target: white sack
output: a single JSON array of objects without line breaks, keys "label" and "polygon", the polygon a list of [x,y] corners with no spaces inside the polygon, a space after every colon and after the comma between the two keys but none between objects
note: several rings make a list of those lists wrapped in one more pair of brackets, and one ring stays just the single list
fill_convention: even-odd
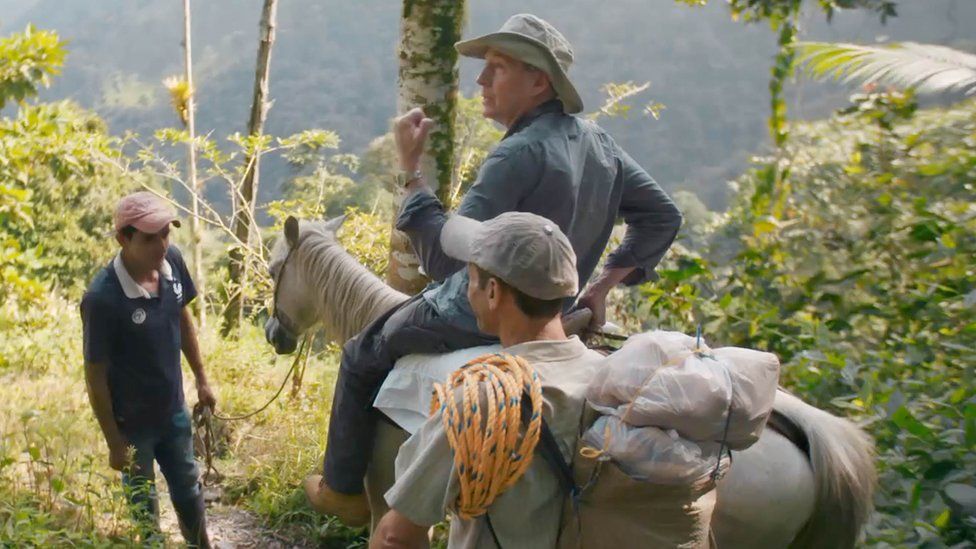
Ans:
[{"label": "white sack", "polygon": [[591,383],[586,397],[600,413],[614,415],[635,426],[649,426],[675,430],[683,437],[697,442],[722,441],[731,401],[731,414],[726,442],[732,449],[744,449],[757,441],[770,412],[778,383],[779,361],[773,354],[732,347],[705,351],[699,355],[693,354],[695,338],[673,332],[654,331],[630,338],[621,349],[606,359],[606,365]]},{"label": "white sack", "polygon": [[583,434],[583,442],[590,447],[603,450],[623,472],[633,479],[660,484],[676,485],[689,485],[712,473],[715,469],[719,448],[717,443],[696,443],[682,438],[674,431],[651,427],[634,427],[613,416],[602,416]]},{"label": "white sack", "polygon": [[778,384],[780,365],[778,358],[774,354],[749,349],[733,347],[723,347],[711,351],[716,358],[731,365],[729,372],[732,378],[733,390],[732,418],[729,430],[728,443],[731,448],[740,450],[748,447],[757,442],[772,411]]},{"label": "white sack", "polygon": [[634,397],[639,387],[662,367],[672,361],[678,361],[695,349],[695,339],[679,332],[652,331],[631,336],[620,349],[605,358],[602,366],[592,380],[587,391],[587,400],[597,407],[615,407],[623,403],[629,403]]}]

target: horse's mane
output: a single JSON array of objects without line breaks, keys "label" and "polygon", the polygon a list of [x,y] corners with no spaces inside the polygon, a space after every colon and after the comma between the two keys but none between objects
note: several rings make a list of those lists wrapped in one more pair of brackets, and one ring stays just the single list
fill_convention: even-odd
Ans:
[{"label": "horse's mane", "polygon": [[292,259],[300,270],[306,286],[310,291],[309,299],[313,299],[327,337],[332,341],[343,342],[357,334],[380,315],[407,299],[406,295],[391,288],[344,250],[338,241],[329,222],[301,222],[299,241]]}]

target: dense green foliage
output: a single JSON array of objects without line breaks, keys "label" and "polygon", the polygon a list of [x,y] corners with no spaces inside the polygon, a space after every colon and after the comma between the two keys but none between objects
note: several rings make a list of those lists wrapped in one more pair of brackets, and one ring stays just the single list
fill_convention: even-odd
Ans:
[{"label": "dense green foliage", "polygon": [[[899,546],[908,544],[974,542],[976,519],[951,494],[971,493],[976,469],[976,271],[976,218],[972,202],[976,169],[976,101],[952,109],[916,112],[911,96],[892,93],[855,96],[854,106],[825,122],[795,125],[778,167],[765,158],[737,181],[738,199],[712,231],[708,243],[693,250],[678,248],[661,271],[662,281],[644,286],[625,311],[645,324],[691,331],[698,322],[713,341],[771,350],[782,358],[787,385],[820,406],[861,419],[877,440],[881,476],[878,512],[868,538],[873,544]],[[773,193],[773,174],[777,169],[789,172],[788,195]]]},{"label": "dense green foliage", "polygon": [[14,120],[0,120],[0,154],[10,161],[6,166],[14,182],[28,189],[32,224],[11,225],[11,235],[26,249],[34,249],[38,259],[36,274],[71,291],[71,295],[79,295],[78,290],[104,257],[102,253],[111,225],[107,222],[118,196],[134,183],[117,168],[115,140],[106,133],[104,125],[97,116],[68,102],[23,106]]},{"label": "dense green foliage", "polygon": [[0,109],[9,101],[21,103],[27,99],[36,96],[40,88],[49,86],[51,76],[59,73],[62,66],[65,53],[59,38],[56,33],[49,31],[37,31],[33,26],[29,25],[23,33],[17,33],[0,40]]},{"label": "dense green foliage", "polygon": [[[976,516],[971,508],[976,477],[976,213],[972,201],[976,179],[976,100],[945,109],[919,109],[911,94],[870,92],[854,97],[851,106],[823,122],[784,124],[782,146],[773,157],[759,159],[734,182],[734,198],[727,213],[712,213],[693,192],[674,193],[687,219],[681,238],[659,271],[661,280],[613,296],[611,317],[633,329],[659,327],[692,331],[700,323],[709,341],[768,349],[782,358],[785,384],[812,403],[861,422],[875,437],[882,483],[866,542],[876,547],[959,546],[976,543]],[[55,35],[32,30],[0,41],[0,99],[11,103],[0,116],[0,406],[0,545],[126,545],[137,541],[125,517],[118,477],[107,469],[104,445],[85,398],[76,297],[92,273],[116,249],[109,235],[111,207],[120,194],[144,182],[169,191],[183,204],[182,132],[165,128],[149,139],[112,137],[96,115],[70,102],[36,102],[30,98],[58,69],[64,48]],[[385,271],[389,241],[389,177],[394,168],[389,133],[373,140],[362,155],[350,155],[335,132],[305,129],[285,138],[200,137],[201,170],[208,196],[221,195],[243,172],[241,158],[258,146],[288,169],[280,200],[261,203],[265,240],[275,237],[286,214],[309,218],[348,214],[339,238],[345,247],[378,275]],[[288,538],[339,547],[362,545],[361,533],[314,515],[305,506],[298,483],[320,461],[337,359],[335,347],[319,346],[285,395],[262,414],[243,422],[219,425],[218,469],[225,475],[223,501],[255,512],[268,528]],[[250,411],[275,391],[292,360],[275,357],[256,326],[267,312],[261,307],[271,291],[262,271],[248,283],[253,300],[250,321],[235,340],[221,339],[212,327],[201,332],[205,361],[223,410],[231,414]],[[477,99],[460,99],[456,195],[470,186],[477,166],[500,133],[480,117]],[[226,248],[238,245],[227,236],[226,212],[218,206],[206,212],[205,269],[213,281],[212,307],[226,300]],[[774,1],[742,1],[732,5],[759,8]],[[844,7],[852,2],[823,0],[819,7]],[[255,267],[266,254],[265,248],[254,246]],[[28,70],[7,71],[13,60]]]},{"label": "dense green foliage", "polygon": [[18,107],[13,118],[0,117],[0,255],[3,259],[0,299],[37,296],[43,282],[58,285],[75,295],[101,259],[111,208],[127,184],[117,168],[116,140],[107,134],[105,126],[97,116],[69,102],[31,104],[25,103],[58,72],[65,53],[63,44],[53,32],[30,29],[0,41],[0,104],[12,98]]}]

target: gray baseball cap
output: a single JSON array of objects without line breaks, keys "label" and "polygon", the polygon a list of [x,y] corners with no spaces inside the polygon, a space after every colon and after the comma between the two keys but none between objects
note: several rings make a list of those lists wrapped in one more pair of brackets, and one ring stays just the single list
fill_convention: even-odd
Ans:
[{"label": "gray baseball cap", "polygon": [[455,48],[461,55],[477,58],[484,58],[489,49],[493,49],[540,69],[548,75],[558,97],[563,103],[565,113],[573,114],[583,111],[583,102],[578,92],[570,80],[567,73],[574,60],[574,52],[568,40],[548,22],[532,14],[517,14],[508,19],[499,31],[456,43]]},{"label": "gray baseball cap", "polygon": [[457,215],[451,216],[443,227],[440,238],[444,253],[456,259],[471,263],[500,278],[508,284],[528,295],[538,299],[549,300],[575,296],[578,292],[578,274],[576,268],[576,255],[567,237],[554,222],[534,214],[522,212],[508,212],[483,222]]}]

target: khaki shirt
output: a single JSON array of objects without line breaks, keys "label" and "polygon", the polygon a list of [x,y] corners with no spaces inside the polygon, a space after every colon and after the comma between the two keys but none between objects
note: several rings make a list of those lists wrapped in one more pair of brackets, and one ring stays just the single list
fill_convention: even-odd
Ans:
[{"label": "khaki shirt", "polygon": [[[458,475],[454,467],[453,454],[438,414],[429,419],[401,448],[396,461],[396,483],[385,495],[388,505],[416,524],[426,526],[438,523],[454,508],[459,491]],[[589,350],[576,336],[564,341],[535,341],[512,346],[504,351],[522,357],[532,365],[541,379],[544,401],[543,414],[567,462],[576,444],[586,388],[603,358],[599,353]],[[502,547],[537,549],[555,546],[563,501],[560,484],[548,464],[537,452],[523,478],[494,502],[488,511]],[[449,548],[472,548],[497,549],[483,517],[466,521],[452,515]]]}]

